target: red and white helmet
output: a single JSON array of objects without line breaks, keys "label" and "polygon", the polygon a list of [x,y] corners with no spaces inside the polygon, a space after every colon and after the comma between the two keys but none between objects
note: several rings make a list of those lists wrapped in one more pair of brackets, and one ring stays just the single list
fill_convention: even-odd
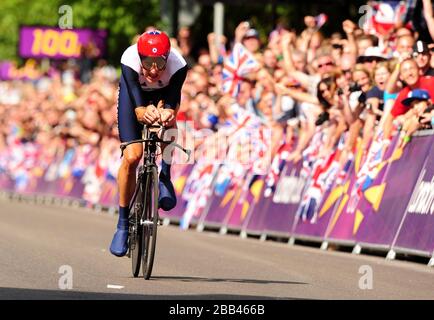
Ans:
[{"label": "red and white helmet", "polygon": [[163,57],[167,58],[170,52],[171,45],[170,40],[167,34],[161,31],[157,30],[152,30],[144,33],[140,36],[137,42],[138,52],[140,56],[157,57]]}]

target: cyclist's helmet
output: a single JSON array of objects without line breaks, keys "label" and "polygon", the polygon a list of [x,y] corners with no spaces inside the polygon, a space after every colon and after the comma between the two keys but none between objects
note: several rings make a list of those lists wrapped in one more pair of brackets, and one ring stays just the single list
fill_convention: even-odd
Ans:
[{"label": "cyclist's helmet", "polygon": [[170,52],[171,45],[170,44],[170,40],[167,34],[161,31],[157,30],[153,30],[143,33],[139,38],[137,44],[138,52],[141,57],[163,57],[167,59]]}]

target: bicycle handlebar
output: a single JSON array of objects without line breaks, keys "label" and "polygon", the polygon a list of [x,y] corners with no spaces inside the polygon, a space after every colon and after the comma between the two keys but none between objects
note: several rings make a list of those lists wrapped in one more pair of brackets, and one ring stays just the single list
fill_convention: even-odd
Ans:
[{"label": "bicycle handlebar", "polygon": [[168,127],[161,125],[146,125],[145,123],[144,128],[152,129],[153,128],[161,129],[160,128],[164,130],[168,129],[170,127]]},{"label": "bicycle handlebar", "polygon": [[[120,144],[121,152],[121,157],[123,156],[123,152],[126,147],[131,144],[137,143],[154,142],[162,143],[166,144],[171,145],[178,148],[187,154],[188,158],[187,162],[189,162],[191,154],[191,150],[183,148],[182,146],[172,141],[165,141],[157,137],[153,139],[141,139],[125,142]],[[145,126],[148,128],[165,128],[162,126],[158,126],[152,125],[154,126]]]}]

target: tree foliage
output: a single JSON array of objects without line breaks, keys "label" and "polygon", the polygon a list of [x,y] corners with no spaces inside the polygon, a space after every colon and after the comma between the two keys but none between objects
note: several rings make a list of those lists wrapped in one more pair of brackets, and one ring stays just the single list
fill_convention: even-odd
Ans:
[{"label": "tree foliage", "polygon": [[63,0],[1,0],[0,5],[0,47],[0,60],[10,59],[15,61],[18,57],[19,25],[44,25],[57,27],[60,16],[59,7],[66,4],[71,6],[73,15],[73,27],[80,28],[103,28],[109,31],[108,43],[109,61],[114,63],[118,62],[123,51],[129,45],[136,34],[143,32],[147,25],[155,25],[164,29],[160,19],[160,0],[154,0],[71,0],[67,2]]},{"label": "tree foliage", "polygon": [[[82,28],[103,28],[109,30],[108,45],[108,61],[118,65],[121,54],[130,43],[136,34],[143,32],[146,26],[155,25],[164,30],[169,31],[162,21],[160,11],[162,7],[161,0],[18,0],[0,0],[0,60],[9,59],[16,60],[18,56],[19,25],[39,25],[58,26],[60,16],[59,7],[66,4],[71,6],[73,10],[73,27]],[[229,39],[233,38],[233,32],[238,23],[243,20],[249,20],[255,28],[259,30],[262,39],[266,41],[268,34],[272,29],[276,19],[280,18],[299,31],[304,27],[303,17],[308,14],[315,15],[323,12],[329,15],[329,21],[321,30],[326,33],[341,30],[341,23],[344,18],[352,18],[357,20],[357,8],[367,0],[323,0],[319,1],[309,0],[300,1],[282,0],[276,0],[276,17],[273,13],[272,6],[269,1],[250,0],[240,1],[225,0],[225,34]],[[212,0],[195,0],[202,4],[202,10],[197,20],[191,27],[193,36],[197,47],[207,47],[206,34],[212,31],[213,25],[213,13]],[[165,3],[172,3],[168,0]]]}]

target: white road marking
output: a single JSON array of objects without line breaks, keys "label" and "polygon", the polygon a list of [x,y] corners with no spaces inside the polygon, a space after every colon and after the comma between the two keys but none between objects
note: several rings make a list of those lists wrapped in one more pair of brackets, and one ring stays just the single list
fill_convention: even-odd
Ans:
[{"label": "white road marking", "polygon": [[107,287],[109,289],[123,289],[124,287],[125,286],[115,285],[108,284]]}]

